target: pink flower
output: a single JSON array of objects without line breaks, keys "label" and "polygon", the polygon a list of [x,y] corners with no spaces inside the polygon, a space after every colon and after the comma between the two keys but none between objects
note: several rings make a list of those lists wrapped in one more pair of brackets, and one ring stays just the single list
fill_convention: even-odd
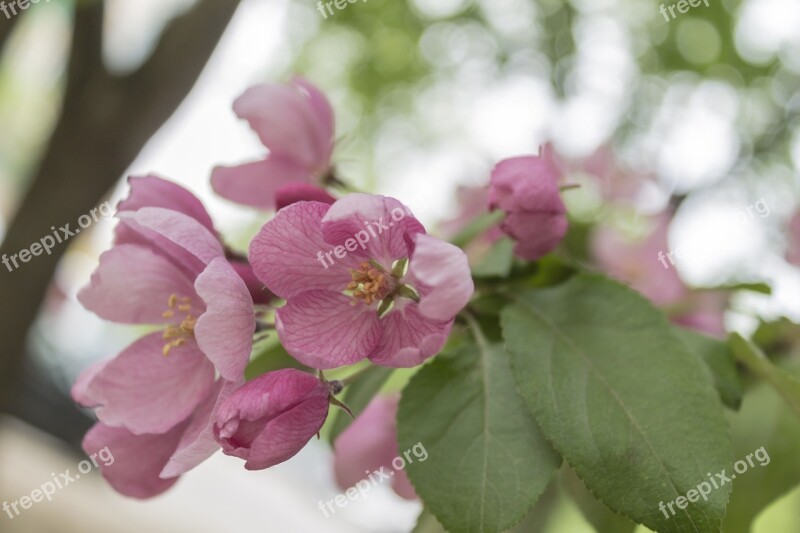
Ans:
[{"label": "pink flower", "polygon": [[425,234],[425,230],[405,206],[393,198],[356,193],[345,196],[332,205],[316,202],[300,202],[280,210],[274,219],[265,224],[250,246],[250,259],[257,276],[269,289],[288,302],[276,313],[276,328],[286,350],[307,366],[324,369],[352,364],[367,357],[377,364],[394,367],[415,366],[439,351],[447,339],[456,315],[470,299],[474,289],[466,257],[459,248]]},{"label": "pink flower", "polygon": [[598,226],[592,236],[591,243],[592,253],[597,263],[610,275],[629,284],[658,306],[672,305],[684,298],[688,293],[675,268],[668,260],[660,260],[669,253],[668,228],[673,214],[666,212],[653,219],[655,226],[651,233],[641,240],[635,241],[626,238],[615,230],[607,226]]},{"label": "pink flower", "polygon": [[[168,257],[181,269],[186,265],[193,265],[186,271],[189,276],[202,265],[192,254],[165,236],[136,222],[135,217],[127,216],[143,208],[152,207],[168,209],[191,217],[211,233],[223,249],[225,248],[213,224],[212,219],[199,199],[188,190],[173,182],[151,175],[142,177],[130,177],[128,181],[130,186],[129,196],[118,204],[117,209],[121,219],[115,230],[115,244],[134,244],[146,247],[158,254]],[[256,278],[246,261],[226,253],[230,264],[244,281],[255,303],[268,303],[273,297]]]},{"label": "pink flower", "polygon": [[[249,360],[255,326],[253,302],[244,282],[225,258],[218,238],[200,221],[203,217],[196,211],[193,216],[161,207],[139,207],[136,202],[145,201],[147,192],[158,190],[164,195],[153,198],[165,201],[165,195],[173,194],[171,201],[185,200],[184,210],[192,211],[198,204],[166,182],[149,178],[137,184],[149,183],[154,188],[134,186],[131,197],[122,203],[121,222],[116,245],[101,256],[99,266],[77,298],[85,307],[107,320],[132,324],[158,324],[164,328],[136,341],[111,360],[100,362],[84,371],[73,386],[73,398],[82,405],[95,408],[100,422],[94,431],[100,435],[112,434],[123,446],[159,447],[165,456],[159,475],[164,478],[174,477],[197,465],[219,448],[211,435],[210,415],[217,402],[244,381],[244,370]],[[138,497],[152,495],[169,486],[153,478],[151,471],[116,467],[103,472],[113,485]]]},{"label": "pink flower", "polygon": [[545,147],[540,156],[524,156],[504,160],[497,164],[492,173],[489,194],[489,206],[491,210],[500,209],[508,215],[501,225],[503,232],[516,240],[515,254],[524,259],[534,261],[555,249],[566,233],[568,226],[565,207],[561,198],[559,188],[560,170],[549,147]]},{"label": "pink flower", "polygon": [[246,460],[245,468],[249,470],[264,469],[286,461],[300,451],[311,438],[319,432],[327,417],[331,391],[328,384],[310,374],[293,369],[285,369],[265,374],[249,382],[226,399],[214,413],[213,435],[221,445],[224,453]]},{"label": "pink flower", "polygon": [[797,266],[800,266],[800,212],[797,212],[791,219],[788,226],[789,244],[786,254],[787,261]]},{"label": "pink flower", "polygon": [[223,197],[238,203],[264,209],[275,209],[277,196],[283,186],[293,182],[318,183],[329,173],[334,142],[334,121],[332,109],[324,95],[314,86],[302,78],[295,78],[289,85],[260,85],[250,88],[235,101],[233,108],[238,117],[247,120],[262,142],[270,151],[266,159],[233,167],[218,167],[213,171],[211,179],[214,190]]},{"label": "pink flower", "polygon": [[[98,463],[103,476],[116,491],[127,496],[137,498],[150,498],[167,490],[176,482],[178,477],[204,461],[220,448],[213,438],[211,416],[213,410],[239,385],[219,380],[190,417],[165,432],[149,434],[136,434],[123,427],[114,427],[101,423],[95,424],[85,436],[82,447],[89,456],[105,448],[113,455],[113,461]],[[73,395],[77,400],[83,392],[78,384],[73,389]]]},{"label": "pink flower", "polygon": [[[359,481],[367,478],[367,472],[381,471],[381,467],[393,472],[392,462],[398,455],[396,419],[399,395],[375,397],[367,407],[335,441],[334,469],[337,483],[342,490],[352,487]],[[417,496],[404,470],[397,470],[392,479],[392,486],[396,493],[407,500],[416,499]]]}]

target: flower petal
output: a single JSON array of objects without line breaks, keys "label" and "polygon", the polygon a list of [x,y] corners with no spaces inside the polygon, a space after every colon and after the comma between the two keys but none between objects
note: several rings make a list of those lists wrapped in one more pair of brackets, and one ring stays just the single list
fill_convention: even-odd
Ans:
[{"label": "flower petal", "polygon": [[327,168],[326,151],[320,140],[330,133],[328,124],[321,122],[311,104],[310,94],[306,90],[294,85],[270,85],[264,84],[249,88],[234,103],[233,108],[238,117],[246,120],[272,154],[278,155],[310,171]]},{"label": "flower petal", "polygon": [[130,244],[148,248],[157,255],[165,257],[173,262],[188,278],[193,279],[205,268],[205,264],[191,253],[158,233],[142,226],[133,219],[127,216],[120,219],[115,229],[115,236],[114,241],[115,245]]},{"label": "flower petal", "polygon": [[251,446],[248,460],[245,465],[246,470],[258,470],[268,468],[285,461],[297,454],[311,438],[315,436],[321,429],[327,417],[329,404],[327,395],[319,395],[307,399],[285,412],[272,419],[266,426],[264,430],[254,441]]},{"label": "flower petal", "polygon": [[421,314],[417,305],[410,302],[401,308],[393,310],[380,321],[383,328],[382,336],[379,343],[368,358],[375,364],[390,367],[406,368],[418,365],[441,350],[447,340],[454,321],[442,322],[436,321],[426,317]]},{"label": "flower petal", "polygon": [[220,447],[213,434],[213,413],[223,401],[243,384],[222,380],[218,380],[205,399],[194,414],[189,425],[183,434],[175,452],[164,467],[160,474],[161,478],[165,479],[178,476],[192,469],[213,455]]},{"label": "flower petal", "polygon": [[278,189],[275,196],[276,200],[276,209],[281,209],[289,205],[302,201],[313,201],[325,203],[331,205],[337,200],[324,189],[318,186],[298,181],[285,184]]},{"label": "flower petal", "polygon": [[353,486],[359,481],[367,477],[366,472],[378,470],[382,467],[390,468],[392,460],[399,454],[396,439],[396,418],[399,395],[375,397],[364,410],[339,436],[334,443],[334,471],[338,486],[343,490]]},{"label": "flower petal", "polygon": [[182,213],[158,207],[145,207],[133,213],[120,213],[121,218],[128,216],[141,225],[158,233],[191,253],[205,264],[207,264],[217,257],[224,255],[222,246],[217,237],[210,232],[196,220]]},{"label": "flower petal", "polygon": [[123,426],[136,434],[164,432],[187,419],[206,396],[214,383],[214,368],[192,340],[175,348],[165,357],[162,352],[164,341],[161,333],[156,332],[139,339],[124,350],[97,373],[87,387],[86,394],[100,404],[96,412],[98,418],[105,424],[111,426]]},{"label": "flower petal", "polygon": [[252,299],[245,283],[228,263],[225,258],[220,257],[212,261],[195,282],[195,289],[206,305],[206,310],[197,320],[194,330],[198,345],[204,354],[211,360],[222,377],[229,381],[242,380],[252,350],[253,340],[256,325]]},{"label": "flower petal", "polygon": [[136,211],[145,207],[161,207],[182,213],[196,220],[212,233],[216,234],[211,218],[200,200],[193,194],[183,187],[173,182],[151,175],[141,177],[133,176],[128,178],[130,189],[128,197],[120,202],[117,207],[119,212],[130,211]]},{"label": "flower petal", "polygon": [[514,252],[517,256],[530,261],[535,261],[554,250],[566,235],[568,228],[568,220],[564,213],[532,212],[510,213],[502,224],[503,231],[517,241],[514,248]]},{"label": "flower petal", "polygon": [[254,304],[267,304],[274,296],[256,276],[251,266],[245,261],[232,260],[230,264],[244,282],[247,287]]},{"label": "flower petal", "polygon": [[308,81],[301,77],[295,77],[292,81],[292,83],[306,93],[314,120],[316,127],[312,130],[316,138],[316,144],[318,151],[318,157],[320,161],[329,161],[334,147],[334,137],[335,133],[333,109],[325,96],[321,91]]},{"label": "flower petal", "polygon": [[317,202],[300,202],[289,206],[279,211],[274,218],[265,224],[251,243],[249,253],[250,262],[257,277],[274,293],[286,300],[307,290],[326,289],[338,292],[343,290],[352,279],[349,268],[357,268],[357,259],[347,256],[343,259],[337,259],[332,266],[324,256],[325,251],[330,254],[330,245],[323,240],[320,226],[322,218],[331,206]]},{"label": "flower petal", "polygon": [[139,324],[157,324],[168,322],[162,315],[167,308],[168,300],[173,293],[183,297],[195,297],[195,292],[190,279],[167,259],[146,248],[134,245],[118,245],[102,254],[99,265],[92,275],[89,284],[80,291],[77,298],[85,307],[102,318],[115,322]]},{"label": "flower petal", "polygon": [[313,290],[303,293],[290,299],[286,305],[276,312],[276,326],[279,337],[285,349],[300,362],[312,368],[327,369],[348,365],[360,361],[372,352],[380,337],[381,327],[375,310],[363,304],[351,305],[351,298],[337,292]]},{"label": "flower petal", "polygon": [[153,497],[164,492],[175,484],[177,478],[165,480],[159,477],[159,473],[175,449],[183,431],[183,424],[165,433],[155,434],[136,435],[123,428],[110,427],[98,422],[84,437],[82,446],[87,455],[97,457],[100,469],[104,477],[117,492],[126,496],[141,499]]},{"label": "flower petal", "polygon": [[389,269],[393,261],[411,255],[407,239],[417,233],[425,233],[425,229],[417,220],[408,208],[394,198],[362,193],[351,193],[336,201],[327,212],[322,222],[322,230],[325,241],[331,245],[342,245],[349,239],[356,239],[360,245],[352,254],[377,260]]},{"label": "flower petal", "polygon": [[[414,252],[409,264],[409,268],[415,283],[422,296],[418,310],[424,315],[435,320],[444,321],[450,320],[468,303],[474,292],[474,285],[467,257],[461,249],[445,241],[423,234],[416,234],[414,238],[415,244]],[[423,286],[426,290],[422,291]]]},{"label": "flower petal", "polygon": [[276,191],[288,183],[297,181],[306,182],[312,179],[307,169],[278,154],[271,154],[267,159],[231,167],[223,166],[216,167],[212,173],[211,179],[212,187],[217,194],[231,201],[244,205],[266,210],[276,209]]},{"label": "flower petal", "polygon": [[96,399],[88,395],[87,390],[88,386],[94,378],[111,360],[102,360],[94,363],[82,371],[77,378],[71,389],[71,396],[75,402],[85,407],[95,407],[99,405]]}]

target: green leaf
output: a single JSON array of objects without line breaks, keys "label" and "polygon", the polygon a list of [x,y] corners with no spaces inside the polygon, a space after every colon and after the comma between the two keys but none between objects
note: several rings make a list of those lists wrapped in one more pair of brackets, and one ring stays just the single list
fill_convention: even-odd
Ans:
[{"label": "green leaf", "polygon": [[754,459],[755,466],[733,480],[733,490],[723,526],[724,533],[749,533],[753,520],[773,502],[800,484],[800,454],[797,447],[800,442],[800,421],[776,392],[767,383],[759,383],[749,391],[741,410],[737,413],[729,413],[735,447],[735,458],[743,459],[763,446],[770,459],[766,467]]},{"label": "green leaf", "polygon": [[452,243],[462,248],[468,244],[478,236],[497,224],[503,220],[506,216],[505,212],[498,210],[480,216],[476,218],[471,222],[455,236],[451,240]]},{"label": "green leaf", "polygon": [[[355,416],[360,415],[372,399],[380,391],[395,369],[378,366],[372,366],[359,375],[356,381],[346,386],[339,399],[349,407]],[[340,409],[331,410],[332,416],[332,421],[328,435],[329,442],[333,444],[338,436],[351,424],[353,420],[348,413]]]},{"label": "green leaf", "polygon": [[760,349],[737,333],[733,333],[729,340],[730,345],[737,358],[741,362],[757,375],[768,382],[784,399],[796,414],[800,415],[800,380],[782,370],[770,362]]},{"label": "green leaf", "polygon": [[399,449],[407,449],[421,442],[430,454],[427,461],[408,464],[406,470],[417,492],[427,507],[448,530],[460,533],[503,531],[519,522],[547,486],[560,462],[560,458],[545,439],[515,390],[508,363],[500,348],[482,341],[480,345],[466,345],[448,355],[442,354],[415,375],[403,391],[398,414]]},{"label": "green leaf", "polygon": [[665,532],[716,531],[724,514],[729,485],[712,492],[708,501],[688,502],[688,507],[667,518],[659,509],[660,502],[669,503],[707,479],[706,473],[730,467],[732,454],[727,425],[707,369],[682,343],[663,314],[633,290],[601,276],[582,274],[555,288],[518,294],[517,302],[504,311],[501,319],[517,387],[546,436],[596,496],[612,509],[655,530]]},{"label": "green leaf", "polygon": [[471,270],[474,277],[507,277],[512,268],[514,260],[514,255],[513,251],[514,245],[514,241],[509,238],[503,238],[494,244],[482,261]]},{"label": "green leaf", "polygon": [[731,349],[726,343],[691,330],[680,328],[675,328],[677,333],[695,355],[702,359],[710,370],[714,380],[715,386],[723,402],[732,409],[737,410],[741,407],[743,391],[742,384],[737,371],[735,358]]},{"label": "green leaf", "polygon": [[560,481],[565,491],[575,503],[589,523],[599,532],[631,533],[636,529],[637,525],[626,517],[612,511],[589,491],[572,468],[566,467],[561,470]]},{"label": "green leaf", "polygon": [[706,291],[710,292],[723,291],[747,291],[761,294],[770,295],[772,294],[772,289],[769,284],[762,282],[743,282],[741,283],[737,283],[718,286],[710,288],[697,289],[697,292],[701,292]]},{"label": "green leaf", "polygon": [[439,523],[434,515],[425,507],[419,516],[415,527],[412,531],[412,533],[447,533],[443,526]]},{"label": "green leaf", "polygon": [[522,521],[507,531],[507,533],[547,533],[550,529],[550,524],[562,497],[558,483],[550,483],[544,492],[538,499],[535,504],[528,512]]},{"label": "green leaf", "polygon": [[295,368],[303,370],[309,370],[303,365],[289,355],[283,347],[273,339],[269,339],[261,346],[254,347],[254,351],[257,355],[253,356],[251,361],[247,367],[245,373],[246,380],[250,380],[265,373],[285,368]]}]

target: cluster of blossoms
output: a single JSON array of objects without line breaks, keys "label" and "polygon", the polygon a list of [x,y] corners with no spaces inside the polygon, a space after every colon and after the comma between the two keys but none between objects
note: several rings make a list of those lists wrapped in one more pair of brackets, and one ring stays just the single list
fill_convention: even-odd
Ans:
[{"label": "cluster of blossoms", "polygon": [[[82,443],[87,454],[106,447],[114,450],[115,464],[102,469],[106,479],[120,493],[140,499],[157,495],[218,450],[244,460],[246,469],[265,469],[293,457],[321,429],[343,383],[326,380],[321,371],[364,361],[389,367],[415,367],[439,352],[447,341],[458,314],[469,302],[475,290],[466,254],[456,246],[432,236],[400,200],[355,192],[337,198],[328,190],[340,183],[333,170],[334,122],[332,108],[322,93],[303,79],[284,85],[261,85],[248,90],[234,103],[234,112],[249,123],[269,151],[265,159],[237,166],[215,168],[210,179],[217,194],[240,204],[275,212],[252,241],[246,259],[226,246],[201,202],[186,189],[155,176],[129,178],[130,195],[118,205],[114,247],[103,253],[88,285],[79,294],[79,302],[106,321],[159,326],[112,358],[89,367],[79,377],[71,390],[75,401],[94,410],[98,420]],[[481,209],[505,211],[505,221],[485,235],[512,237],[519,258],[533,260],[555,249],[567,229],[566,211],[559,195],[557,171],[548,155],[513,158],[497,165]],[[356,483],[366,468],[378,468],[396,455],[395,428],[396,398],[378,397],[336,441],[336,477],[344,487]],[[309,370],[283,369],[244,380],[256,334],[274,329],[286,351]],[[399,209],[406,214],[352,252],[329,268],[319,268],[317,251],[343,246],[373,221],[388,219]],[[413,488],[403,474],[394,480],[395,490],[405,498],[414,498]]]}]

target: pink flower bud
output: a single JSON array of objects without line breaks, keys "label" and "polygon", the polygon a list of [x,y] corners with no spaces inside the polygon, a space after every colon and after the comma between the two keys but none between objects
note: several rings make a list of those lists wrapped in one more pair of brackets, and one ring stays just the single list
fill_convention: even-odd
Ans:
[{"label": "pink flower bud", "polygon": [[499,209],[506,212],[507,216],[501,226],[502,231],[517,241],[514,251],[520,257],[531,261],[536,260],[550,252],[560,243],[566,233],[568,226],[565,207],[561,198],[558,183],[560,174],[549,149],[545,151],[539,156],[524,156],[504,160],[497,164],[492,173],[489,194],[489,206],[491,210]]},{"label": "pink flower bud", "polygon": [[245,467],[249,470],[265,469],[287,460],[299,452],[312,437],[319,432],[328,414],[330,388],[327,384],[310,374],[294,369],[285,369],[265,374],[249,382],[226,399],[216,410],[213,429],[214,437],[220,444],[225,454],[241,458],[247,461]]}]

